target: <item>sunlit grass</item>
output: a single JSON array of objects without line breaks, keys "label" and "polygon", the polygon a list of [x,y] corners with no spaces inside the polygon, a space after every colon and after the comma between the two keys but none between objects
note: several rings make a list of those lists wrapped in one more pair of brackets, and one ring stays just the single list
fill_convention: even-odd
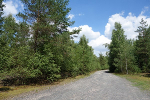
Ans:
[{"label": "sunlit grass", "polygon": [[17,95],[31,91],[36,91],[41,89],[45,87],[43,86],[27,86],[23,85],[25,86],[0,86],[0,89],[5,89],[5,88],[9,89],[5,91],[0,91],[0,100],[4,99],[8,97],[12,97]]},{"label": "sunlit grass", "polygon": [[134,86],[136,86],[143,90],[147,90],[150,91],[150,75],[149,77],[150,74],[146,73],[143,73],[134,75],[129,75],[115,74],[122,77],[124,77],[128,80],[132,82]]},{"label": "sunlit grass", "polygon": [[56,82],[52,83],[53,84],[43,85],[32,85],[34,86],[29,85],[17,86],[0,86],[0,100],[13,97],[18,95],[24,93],[32,91],[32,92],[36,92],[46,89],[50,89],[51,87],[52,86],[57,85],[61,85],[76,81],[82,78],[88,77],[89,76],[95,72],[95,71],[92,72],[86,75],[81,75],[74,77],[76,78],[70,78],[72,77],[65,79],[61,79]]}]

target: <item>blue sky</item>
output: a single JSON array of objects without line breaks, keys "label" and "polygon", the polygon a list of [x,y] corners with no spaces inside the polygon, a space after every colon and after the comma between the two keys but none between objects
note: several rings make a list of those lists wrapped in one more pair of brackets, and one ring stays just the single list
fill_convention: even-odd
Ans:
[{"label": "blue sky", "polygon": [[[112,42],[111,41],[111,33],[115,22],[120,22],[123,28],[124,29],[128,39],[135,39],[138,34],[134,32],[140,24],[139,23],[141,20],[141,18],[144,18],[150,26],[150,0],[70,0],[68,7],[71,7],[72,10],[70,12],[67,17],[70,17],[70,20],[75,21],[74,25],[68,28],[71,31],[76,28],[81,27],[82,31],[80,32],[79,37],[74,39],[75,42],[78,42],[80,37],[84,34],[89,40],[89,44],[88,45],[92,46],[94,50],[94,53],[98,56],[99,52],[105,54],[106,51],[108,51],[103,45],[103,44]],[[23,10],[23,4],[19,1],[21,0],[7,0],[3,3],[7,5],[6,6],[5,10],[4,8],[5,16],[11,13],[15,16],[18,12]],[[16,18],[16,22],[20,20]]]},{"label": "blue sky", "polygon": [[[72,19],[76,21],[76,24],[75,22],[74,26],[87,25],[91,26],[94,31],[99,31],[104,32],[106,23],[107,23],[110,16],[114,14],[124,12],[124,16],[127,16],[129,12],[131,12],[136,16],[138,16],[144,8],[145,7],[149,7],[150,5],[150,0],[70,0],[69,8],[70,6],[72,9],[70,13],[76,16]],[[150,12],[148,13],[149,12],[145,13],[149,16],[150,16]],[[83,16],[78,16],[78,14],[83,14]]]}]

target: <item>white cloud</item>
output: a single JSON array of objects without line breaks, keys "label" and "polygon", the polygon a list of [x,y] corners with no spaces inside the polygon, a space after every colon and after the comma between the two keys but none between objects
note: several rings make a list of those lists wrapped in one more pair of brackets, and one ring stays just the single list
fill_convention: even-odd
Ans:
[{"label": "white cloud", "polygon": [[82,16],[85,15],[81,13],[77,15]]},{"label": "white cloud", "polygon": [[147,17],[143,15],[146,9],[148,9],[146,6],[145,10],[143,10],[139,16],[135,16],[130,12],[127,17],[123,17],[123,14],[115,14],[111,16],[108,20],[108,22],[105,27],[105,36],[107,36],[110,40],[112,32],[112,31],[114,28],[114,24],[115,22],[119,22],[122,26],[123,30],[124,28],[125,34],[126,36],[127,34],[127,38],[130,39],[136,39],[136,37],[138,34],[139,33],[135,32],[137,29],[139,25],[140,27],[140,22],[142,18],[146,21],[148,22],[146,23],[150,25],[150,18]]},{"label": "white cloud", "polygon": [[[147,11],[148,7],[145,7],[143,11],[138,15],[140,16],[136,16],[130,12],[125,18],[124,16],[124,12],[118,13],[120,14],[115,14],[109,17],[108,22],[105,27],[105,30],[104,35],[101,35],[100,32],[97,32],[93,31],[92,27],[87,26],[89,25],[86,25],[78,26],[83,29],[82,30],[76,39],[75,37],[74,40],[76,42],[78,42],[80,38],[83,34],[84,34],[89,41],[88,45],[89,45],[90,47],[91,45],[94,50],[94,54],[97,56],[99,56],[99,53],[101,53],[105,55],[105,53],[109,50],[102,44],[108,43],[108,44],[112,41],[110,40],[111,38],[112,31],[114,28],[114,23],[117,22],[121,23],[122,27],[123,28],[128,39],[136,39],[136,38],[138,34],[139,33],[135,32],[137,29],[139,25],[140,27],[140,22],[142,18],[146,21],[148,22],[146,23],[150,25],[150,17],[144,16],[144,13]],[[79,27],[69,27],[68,29],[71,31],[74,29],[76,29]]]},{"label": "white cloud", "polygon": [[[111,43],[109,42],[112,41],[103,35],[100,35],[100,32],[97,32],[93,31],[92,27],[90,27],[87,25],[81,25],[83,26],[78,26],[82,29],[77,38],[74,38],[75,43],[76,42],[79,42],[80,37],[84,35],[86,36],[86,37],[89,41],[88,45],[89,45],[90,47],[91,45],[94,50],[94,53],[96,56],[100,56],[99,55],[100,52],[104,54],[105,54],[106,51],[108,51],[103,44],[107,43]],[[78,29],[78,27],[72,27],[74,28],[69,27],[68,30],[71,31],[74,29]]]},{"label": "white cloud", "polygon": [[5,4],[4,11],[4,16],[6,16],[11,13],[11,14],[15,15],[19,12],[17,10],[18,4],[13,4],[13,2],[11,1],[7,1],[2,3]]},{"label": "white cloud", "polygon": [[99,56],[99,53],[101,53],[105,55],[106,51],[108,51],[107,47],[106,49],[104,45],[105,44],[107,43],[110,44],[111,40],[104,36],[105,35],[101,35],[95,39],[90,41],[88,44],[90,47],[91,45],[94,50],[94,54],[97,56]]},{"label": "white cloud", "polygon": [[96,48],[101,45],[101,46],[106,43],[110,43],[112,41],[110,40],[103,35],[98,35],[100,36],[95,39],[90,41],[88,45],[93,46],[91,47]]},{"label": "white cloud", "polygon": [[[82,30],[78,36],[78,38],[75,38],[75,41],[78,42],[81,36],[85,35],[89,40],[89,41],[96,38],[100,35],[100,32],[94,32],[92,29],[92,27],[90,27],[87,25],[81,25],[83,26],[79,26],[80,29],[81,27],[81,31]],[[69,31],[72,31],[73,29],[77,29],[79,27],[73,27],[74,28],[69,27],[69,29],[68,27]]]},{"label": "white cloud", "polygon": [[76,15],[70,14],[69,13],[68,19],[69,17],[71,21],[75,16]]},{"label": "white cloud", "polygon": [[140,15],[143,15],[147,10],[148,12],[149,7],[145,6],[143,9],[143,10]]}]

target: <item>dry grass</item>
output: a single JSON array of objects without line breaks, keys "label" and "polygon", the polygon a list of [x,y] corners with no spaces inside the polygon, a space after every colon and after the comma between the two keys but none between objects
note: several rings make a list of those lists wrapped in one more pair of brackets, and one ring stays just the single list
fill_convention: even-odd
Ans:
[{"label": "dry grass", "polygon": [[3,91],[0,91],[0,100],[4,99],[8,97],[13,97],[17,95],[31,91],[36,91],[41,89],[45,87],[43,86],[37,86],[39,85],[35,86],[29,86],[25,85],[23,86],[1,86],[0,89]]},{"label": "dry grass", "polygon": [[124,77],[128,80],[132,82],[134,86],[136,86],[143,90],[147,90],[150,91],[150,74],[148,73],[139,73],[141,74],[131,75],[126,75],[116,74],[119,76]]},{"label": "dry grass", "polygon": [[33,92],[37,92],[45,89],[50,88],[53,86],[57,85],[61,85],[76,81],[82,78],[88,77],[89,76],[95,72],[94,70],[93,72],[92,72],[87,75],[81,75],[77,76],[74,78],[61,79],[56,82],[52,83],[53,84],[43,85],[32,85],[34,86],[29,85],[17,86],[0,86],[0,100],[7,99],[5,98],[9,98],[22,94],[22,93]]}]

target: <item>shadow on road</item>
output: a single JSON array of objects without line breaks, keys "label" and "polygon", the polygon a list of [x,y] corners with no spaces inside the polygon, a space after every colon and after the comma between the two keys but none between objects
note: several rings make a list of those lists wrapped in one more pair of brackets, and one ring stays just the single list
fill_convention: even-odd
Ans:
[{"label": "shadow on road", "polygon": [[105,73],[110,73],[110,71],[108,70],[106,70]]}]

